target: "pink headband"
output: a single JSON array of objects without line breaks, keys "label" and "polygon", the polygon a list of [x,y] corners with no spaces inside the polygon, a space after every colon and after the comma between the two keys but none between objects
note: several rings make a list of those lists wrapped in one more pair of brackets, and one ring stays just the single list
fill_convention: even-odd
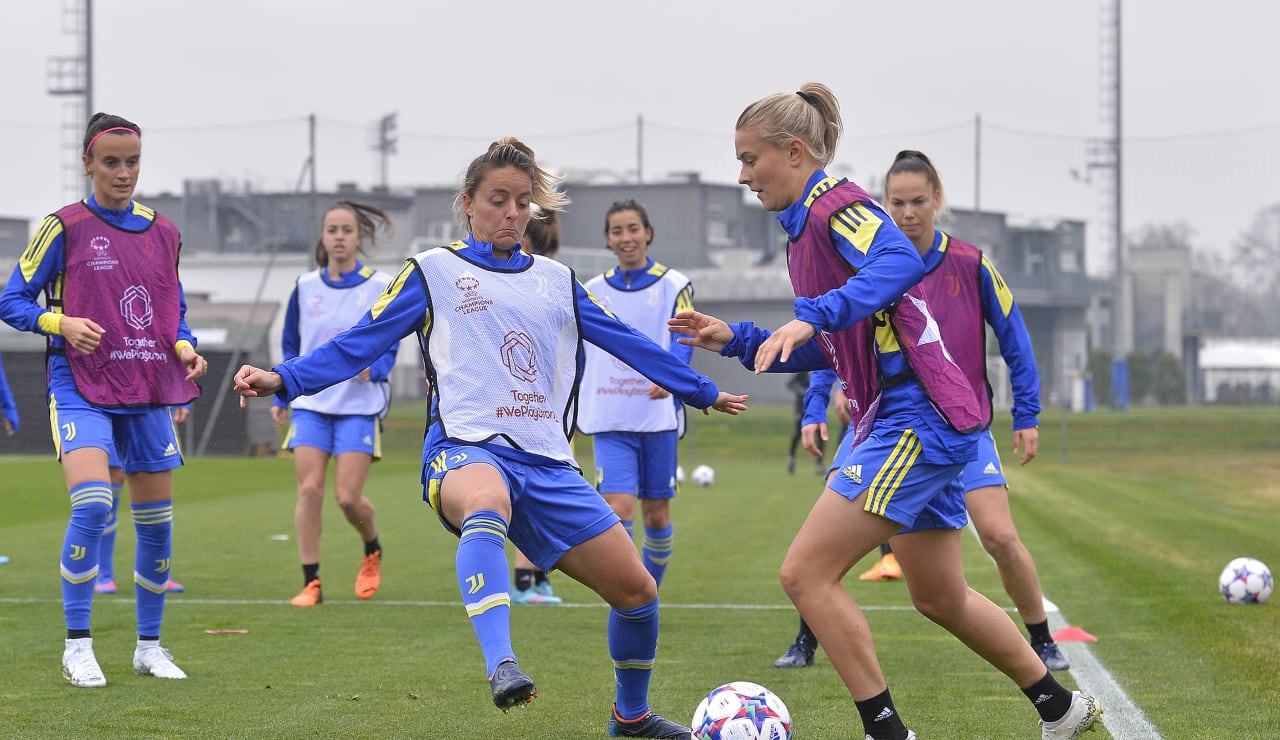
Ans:
[{"label": "pink headband", "polygon": [[140,134],[132,129],[127,127],[119,126],[105,129],[92,137],[88,145],[85,149],[85,154],[88,154],[99,137],[105,134],[115,132],[127,132],[140,138]]}]

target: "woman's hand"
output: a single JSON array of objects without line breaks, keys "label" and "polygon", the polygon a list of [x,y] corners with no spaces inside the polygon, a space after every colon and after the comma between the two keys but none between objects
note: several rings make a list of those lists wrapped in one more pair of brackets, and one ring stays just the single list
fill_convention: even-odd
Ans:
[{"label": "woman's hand", "polygon": [[1038,452],[1038,427],[1031,427],[1026,429],[1016,430],[1013,435],[1013,448],[1016,454],[1021,452],[1020,464],[1025,465],[1037,456]]},{"label": "woman's hand", "polygon": [[715,317],[695,311],[681,311],[667,321],[670,333],[682,335],[676,339],[679,343],[718,352],[730,341],[734,338],[734,333],[727,323]]},{"label": "woman's hand", "polygon": [[816,331],[813,325],[797,319],[789,322],[771,334],[758,348],[754,361],[756,375],[767,371],[776,359],[785,363],[795,349],[806,343],[815,336]]},{"label": "woman's hand", "polygon": [[244,365],[236,374],[234,378],[233,390],[241,396],[240,404],[243,409],[246,405],[246,399],[252,397],[270,396],[284,386],[280,374],[248,365]]},{"label": "woman's hand", "polygon": [[185,379],[189,381],[194,380],[205,375],[208,369],[208,362],[192,348],[188,345],[184,345],[180,353],[180,359],[186,367],[188,371]]},{"label": "woman's hand", "polygon": [[709,415],[711,409],[731,415],[737,415],[747,409],[746,402],[749,396],[743,395],[735,395],[721,391],[712,406],[703,410],[704,415]]},{"label": "woman's hand", "polygon": [[804,449],[818,459],[823,458],[823,451],[817,444],[818,437],[825,442],[828,440],[828,425],[824,422],[819,423],[803,425],[801,429],[801,440]]},{"label": "woman's hand", "polygon": [[668,391],[655,383],[651,383],[647,395],[648,399],[655,400],[668,398],[672,395]]},{"label": "woman's hand", "polygon": [[98,347],[105,330],[93,321],[87,318],[64,315],[60,321],[58,330],[69,345],[84,354],[90,354]]}]

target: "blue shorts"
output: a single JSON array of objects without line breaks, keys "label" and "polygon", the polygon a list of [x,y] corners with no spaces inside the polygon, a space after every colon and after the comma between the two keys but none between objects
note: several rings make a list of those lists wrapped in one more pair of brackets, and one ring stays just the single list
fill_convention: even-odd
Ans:
[{"label": "blue shorts", "polygon": [[[475,445],[446,445],[432,450],[431,463],[424,472],[424,498],[440,516],[440,486],[449,472],[474,463],[485,463],[497,469],[505,481],[512,503],[512,520],[509,524],[508,538],[541,569],[549,572],[568,550],[597,536],[619,522],[618,517],[578,470],[568,464],[549,460],[544,464],[528,464],[502,457]],[[439,516],[442,524],[457,537],[461,532]]]},{"label": "blue shorts", "polygon": [[285,449],[293,450],[301,446],[317,448],[333,456],[348,452],[358,452],[370,455],[375,460],[381,459],[381,423],[377,415],[336,415],[295,408],[291,413],[291,423],[283,444]]},{"label": "blue shorts", "polygon": [[102,449],[107,453],[110,466],[122,467],[126,474],[141,472],[163,472],[182,466],[184,462],[180,445],[168,407],[136,407],[112,409],[95,406],[76,394],[51,392],[49,396],[50,420],[56,452],[59,458],[65,453],[84,448]]},{"label": "blue shorts", "polygon": [[966,465],[961,475],[961,483],[966,493],[971,491],[990,486],[1007,486],[993,434],[988,431],[979,436],[978,458]]},{"label": "blue shorts", "polygon": [[867,511],[904,525],[901,533],[930,529],[956,529],[964,527],[968,521],[963,489],[958,478],[965,463],[941,464],[923,462],[920,440],[911,429],[881,429],[873,426],[870,436],[854,449],[845,449],[842,439],[842,454],[836,464],[840,470],[830,479],[829,487],[852,502],[863,496],[862,507]]},{"label": "blue shorts", "polygon": [[675,497],[678,435],[675,430],[664,432],[610,432],[594,434],[593,441],[597,487],[599,493],[629,493],[643,499],[670,499]]}]

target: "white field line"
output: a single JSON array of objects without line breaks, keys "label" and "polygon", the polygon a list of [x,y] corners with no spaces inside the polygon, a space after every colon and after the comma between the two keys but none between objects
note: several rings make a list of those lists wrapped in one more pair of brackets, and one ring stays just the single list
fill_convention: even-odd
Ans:
[{"label": "white field line", "polygon": [[[1065,642],[1058,644],[1071,664],[1070,672],[1082,691],[1096,697],[1104,709],[1103,723],[1115,740],[1159,740],[1162,736],[1105,667],[1099,662],[1085,642]],[[1044,596],[1043,600],[1051,632],[1070,625],[1057,605]],[[971,519],[968,528],[975,538],[979,537]],[[994,567],[996,562],[987,554]]]},{"label": "white field line", "polygon": [[[1116,740],[1160,740],[1161,735],[1084,643],[1066,642],[1059,645],[1073,666],[1069,671],[1081,689],[1097,698],[1105,709],[1104,724]],[[392,600],[325,599],[325,606],[406,607],[437,607],[461,609],[460,601],[418,600]],[[694,604],[662,603],[663,610],[795,611],[792,604]],[[205,599],[176,595],[166,599],[166,607],[185,605],[278,606],[289,605],[289,600]],[[1044,603],[1051,631],[1070,625],[1057,605],[1045,597]],[[0,603],[17,604],[46,604],[61,603],[61,599],[0,597]],[[95,595],[94,605],[110,604],[132,605],[135,599],[125,596]],[[912,606],[883,606],[859,604],[867,612],[914,611]],[[567,603],[550,608],[586,608],[603,609],[606,605],[599,601],[587,603]],[[978,538],[971,522],[968,529]],[[1016,612],[1014,608],[1005,608],[1009,612]]]},{"label": "white field line", "polygon": [[[381,600],[335,599],[325,598],[324,605],[345,606],[361,605],[368,607],[440,607],[462,609],[461,601],[415,600]],[[661,603],[661,610],[794,611],[795,607],[791,604],[695,604]],[[206,605],[259,606],[289,605],[289,600],[211,599],[191,598],[179,595],[173,595],[166,598],[166,608],[187,604]],[[34,598],[0,597],[0,603],[11,604],[61,604],[61,598]],[[98,594],[94,598],[94,605],[109,604],[132,605],[135,600],[130,597]],[[539,607],[540,611],[558,608],[584,608],[605,609],[608,605],[601,601],[584,603],[566,603],[554,606]],[[860,605],[864,611],[915,611],[913,606],[875,605]]]}]

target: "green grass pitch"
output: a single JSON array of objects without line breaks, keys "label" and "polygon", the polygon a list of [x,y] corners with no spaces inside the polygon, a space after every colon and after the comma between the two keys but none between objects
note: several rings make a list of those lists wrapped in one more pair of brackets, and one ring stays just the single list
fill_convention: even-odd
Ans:
[{"label": "green grass pitch", "polygon": [[[95,649],[109,682],[105,689],[73,689],[59,675],[63,628],[56,563],[69,506],[60,469],[51,458],[0,457],[0,552],[12,560],[0,568],[0,736],[170,738],[348,737],[603,738],[614,686],[605,640],[606,610],[597,597],[560,574],[552,578],[567,607],[514,607],[512,617],[516,649],[542,697],[506,715],[492,707],[480,652],[460,603],[453,563],[455,544],[420,498],[421,402],[398,404],[387,422],[386,458],[375,466],[366,490],[377,508],[385,554],[383,587],[370,602],[358,602],[351,589],[362,552],[330,496],[325,506],[322,558],[326,603],[305,611],[287,605],[302,584],[293,535],[294,474],[289,459],[193,459],[177,473],[174,576],[188,587],[168,600],[163,641],[190,676],[185,682],[136,677],[130,667],[135,625],[131,590],[94,600]],[[1088,649],[1165,738],[1267,737],[1276,731],[1280,708],[1280,598],[1265,606],[1228,606],[1216,593],[1216,575],[1233,556],[1248,555],[1280,568],[1280,409],[1204,407],[1042,417],[1040,458],[1024,470],[1006,456],[1015,521],[1038,565],[1042,586],[1069,622],[1099,637]],[[793,636],[797,619],[776,579],[781,557],[821,486],[806,464],[789,477],[783,466],[791,409],[760,406],[737,418],[696,415],[681,452],[686,471],[702,462],[716,467],[717,481],[709,488],[685,487],[675,502],[676,549],[662,592],[662,633],[651,695],[654,710],[687,722],[702,694],[724,681],[754,680],[779,693],[792,711],[797,739],[861,737],[858,713],[824,655],[808,670],[780,671],[771,664]],[[867,609],[886,676],[903,717],[922,738],[1037,738],[1036,714],[1013,684],[911,608],[902,583],[861,583],[852,575],[846,585]],[[1010,604],[993,565],[968,533],[963,551],[970,584],[1003,606]],[[124,516],[115,560],[118,572],[131,571],[134,533]],[[1001,444],[1010,438],[1004,414],[995,431]],[[577,443],[585,467],[590,465],[588,442]],[[206,634],[217,629],[248,630],[247,634]]]}]

